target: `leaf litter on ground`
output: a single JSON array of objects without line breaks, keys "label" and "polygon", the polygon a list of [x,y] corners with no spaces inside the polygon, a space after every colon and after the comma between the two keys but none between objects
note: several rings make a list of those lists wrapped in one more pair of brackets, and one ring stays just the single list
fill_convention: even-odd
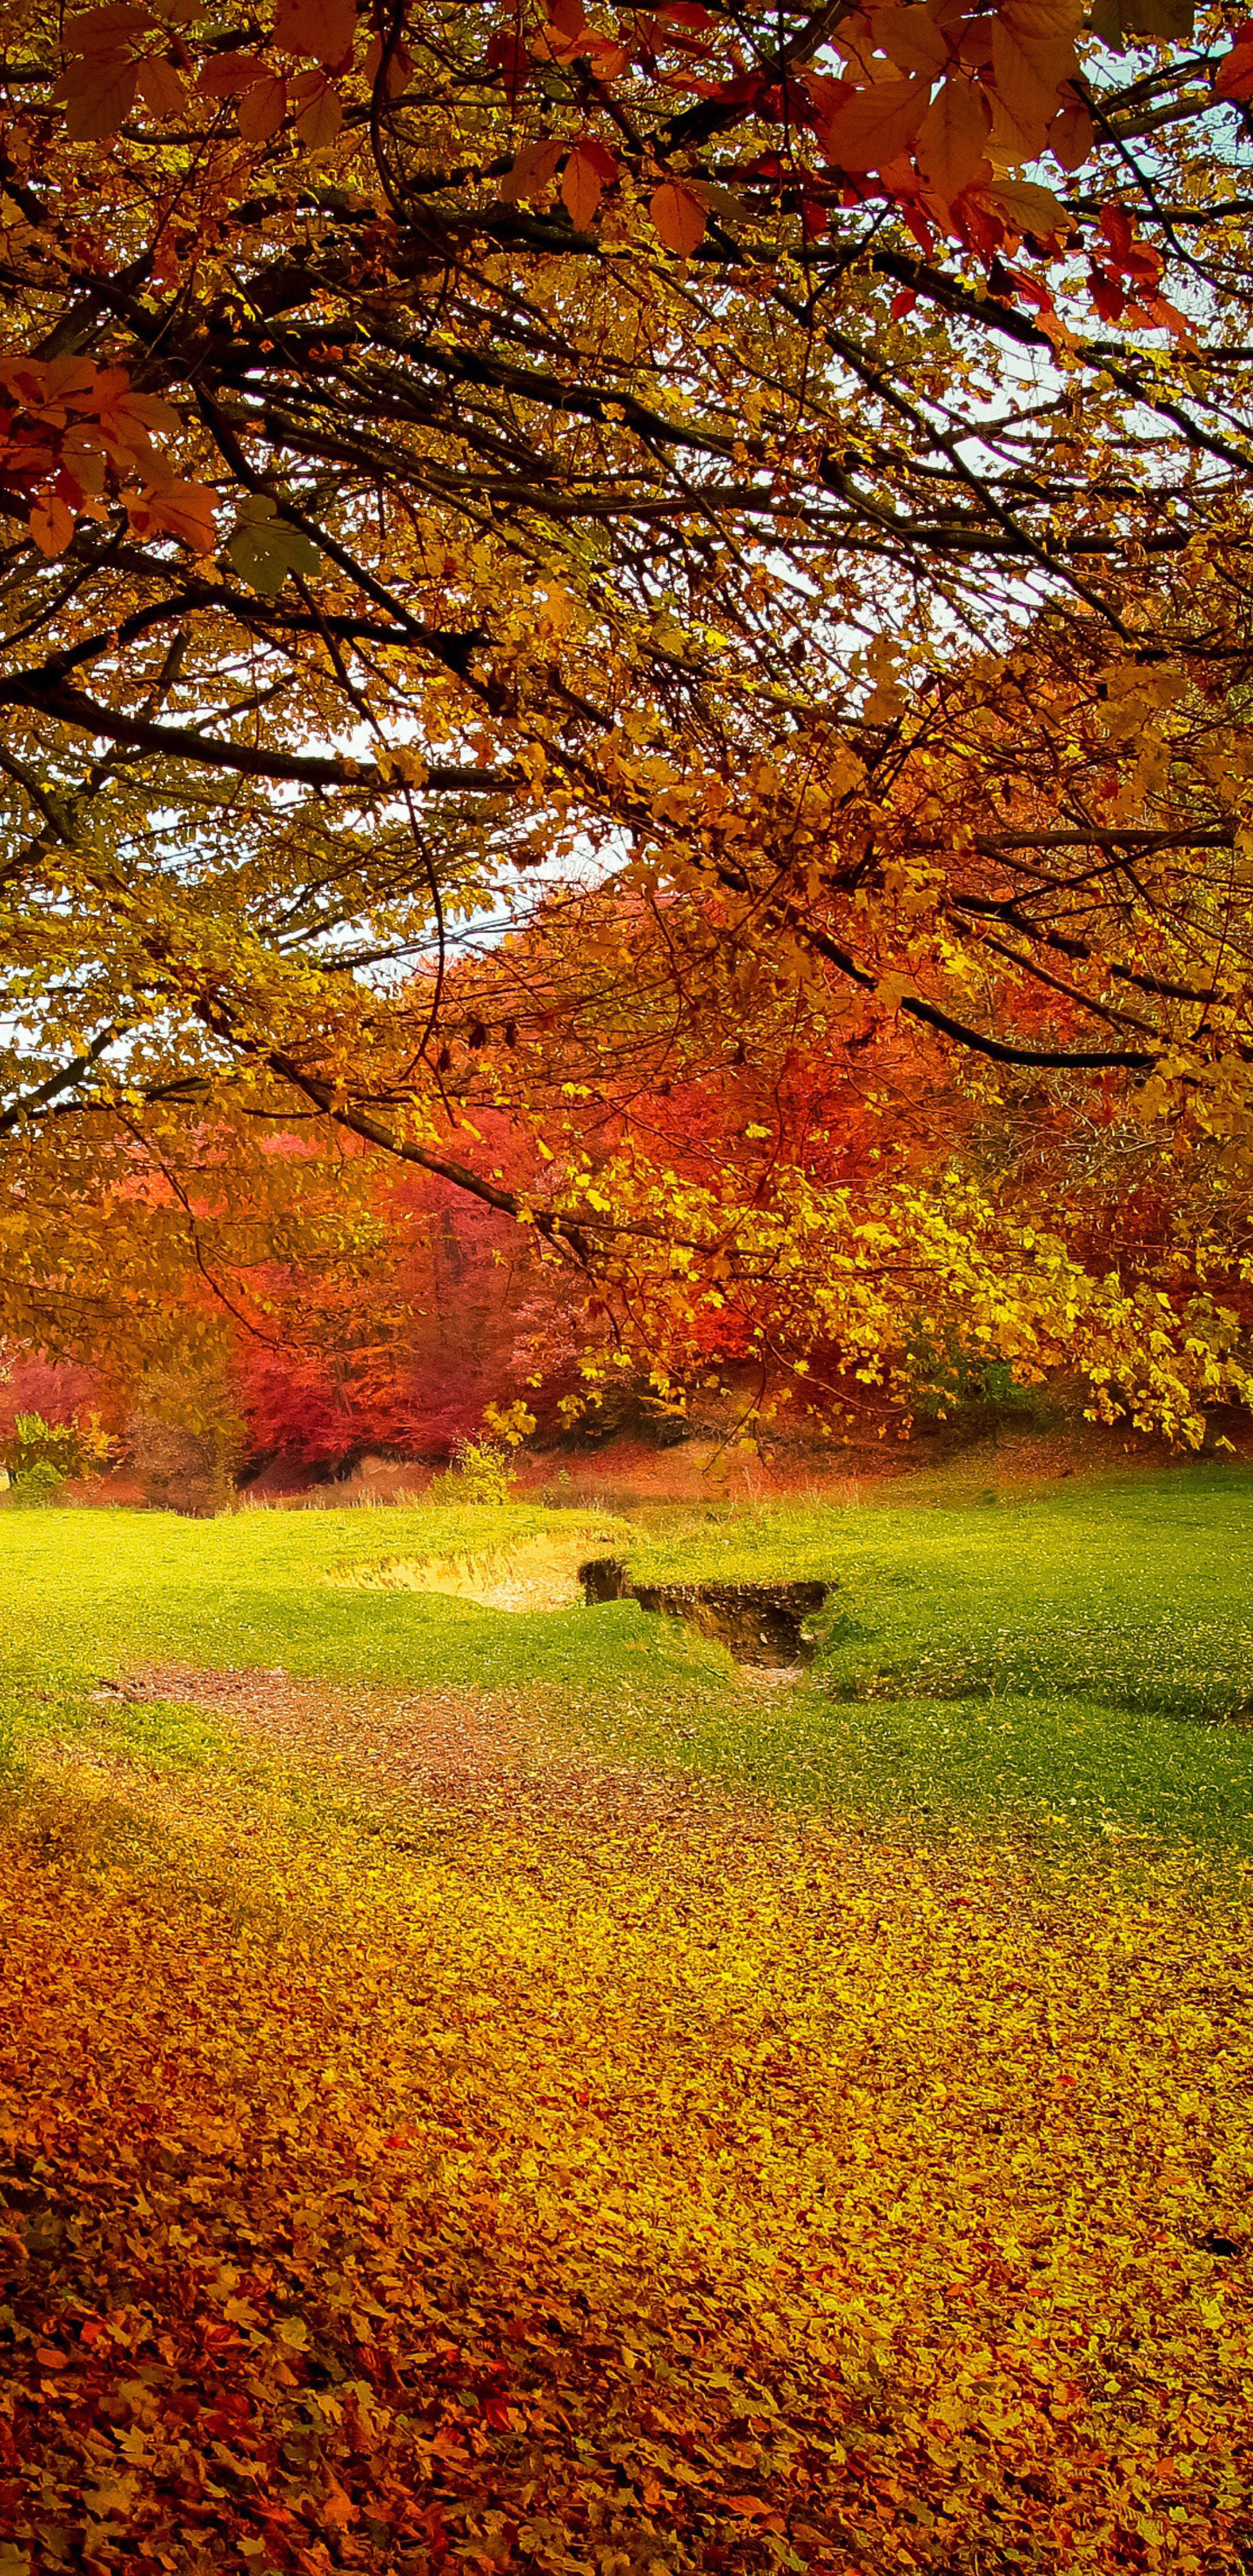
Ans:
[{"label": "leaf litter on ground", "polygon": [[[593,2576],[697,2570],[1215,2570],[1248,2565],[1253,2507],[1248,1908],[1236,1879],[1216,1893],[1186,1853],[1141,1869],[1112,1854],[1049,1877],[1011,1837],[976,1829],[942,1842],[780,1809],[702,1778],[596,1756],[556,1692],[409,1691],[158,1665],[130,1684],[128,1736],[104,1704],[44,1743],[11,1809],[0,1892],[9,1997],[0,2063],[2,2308],[12,2384],[0,2418],[0,2514],[17,2568],[411,2570],[466,2566]],[[215,1728],[220,1758],[175,1770],[148,1759],[141,1722],[148,1699]]]}]

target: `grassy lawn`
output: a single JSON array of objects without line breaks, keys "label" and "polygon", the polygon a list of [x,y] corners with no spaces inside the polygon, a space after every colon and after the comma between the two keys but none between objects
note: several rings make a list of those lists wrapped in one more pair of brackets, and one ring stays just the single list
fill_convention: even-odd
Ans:
[{"label": "grassy lawn", "polygon": [[[1226,1721],[1249,1689],[1253,1483],[1205,1468],[1002,1503],[608,1517],[515,1510],[246,1513],[212,1524],[106,1512],[0,1514],[6,1778],[0,1785],[0,2381],[0,2576],[455,2576],[771,2576],[1055,2576],[1214,2576],[1253,2565],[1253,2210],[1248,1879],[1253,1733]],[[815,1665],[778,1685],[633,1602],[512,1612],[404,1587],[394,1569],[437,1558],[466,1595],[531,1553],[573,1563],[612,1550],[655,1579],[825,1577],[833,1585]]]},{"label": "grassy lawn", "polygon": [[[467,1688],[542,1691],[564,1707],[603,1752],[691,1767],[778,1796],[943,1831],[957,1816],[1027,1820],[1049,1833],[1181,1839],[1243,1855],[1253,1850],[1253,1726],[1220,1722],[1253,1705],[1253,1479],[1209,1466],[989,1505],[650,1513],[645,1524],[537,1508],[248,1514],[203,1524],[161,1515],[86,1512],[0,1515],[5,1617],[0,1643],[1,1747],[93,1689],[146,1663],[282,1668],[291,1675],[433,1688],[452,1671]],[[352,1588],[328,1578],[405,1557],[484,1563],[538,1537],[625,1554],[641,1579],[750,1581],[819,1574],[833,1584],[818,1659],[801,1684],[778,1690],[743,1680],[722,1650],[629,1602],[511,1616],[442,1594]],[[156,1742],[158,1725],[126,1715]]]}]

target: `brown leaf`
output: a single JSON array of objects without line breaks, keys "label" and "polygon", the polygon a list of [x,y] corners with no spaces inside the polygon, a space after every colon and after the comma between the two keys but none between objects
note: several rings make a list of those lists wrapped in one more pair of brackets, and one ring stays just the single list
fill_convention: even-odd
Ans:
[{"label": "brown leaf", "polygon": [[128,55],[104,54],[75,59],[67,67],[61,87],[66,103],[66,128],[71,141],[82,142],[105,140],[117,132],[134,103],[138,70]]},{"label": "brown leaf", "polygon": [[159,57],[150,57],[139,63],[136,76],[138,93],[157,118],[168,118],[179,112],[186,100],[183,80],[174,65]]},{"label": "brown leaf", "polygon": [[64,48],[67,55],[96,53],[117,50],[120,40],[148,30],[151,22],[147,11],[124,0],[107,0],[107,4],[76,13],[66,19],[64,29]]},{"label": "brown leaf", "polygon": [[246,141],[265,141],[279,129],[287,112],[288,100],[285,80],[270,71],[263,71],[261,77],[249,86],[241,97],[238,112],[240,134]]},{"label": "brown leaf", "polygon": [[329,68],[338,67],[351,55],[357,28],[356,0],[284,0],[274,26],[274,42],[283,50],[312,56]]},{"label": "brown leaf", "polygon": [[241,94],[252,85],[271,76],[264,62],[255,54],[228,52],[206,61],[200,72],[197,86],[204,95],[224,97]]},{"label": "brown leaf", "polygon": [[337,140],[343,125],[343,106],[338,90],[322,75],[318,75],[313,89],[297,118],[297,134],[312,149],[325,149]]}]

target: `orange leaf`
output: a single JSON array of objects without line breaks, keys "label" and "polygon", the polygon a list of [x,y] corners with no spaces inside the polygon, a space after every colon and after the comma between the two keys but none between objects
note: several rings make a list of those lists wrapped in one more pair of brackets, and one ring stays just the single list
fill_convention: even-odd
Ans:
[{"label": "orange leaf", "polygon": [[912,5],[875,11],[870,20],[875,42],[896,68],[905,73],[924,73],[933,78],[944,74],[951,59],[950,47],[940,26],[928,8]]},{"label": "orange leaf", "polygon": [[127,514],[140,538],[155,534],[170,534],[199,554],[212,551],[216,537],[215,516],[216,500],[211,488],[172,480],[167,483],[146,486],[141,495],[125,495]]},{"label": "orange leaf", "polygon": [[328,67],[336,67],[350,57],[356,36],[357,20],[355,0],[283,0],[274,27],[274,42],[284,50],[310,55]]},{"label": "orange leaf", "polygon": [[858,92],[836,111],[828,131],[825,145],[832,161],[850,172],[880,170],[913,146],[928,106],[929,82],[923,76],[908,81],[885,83]]},{"label": "orange leaf", "polygon": [[158,118],[167,118],[176,114],[182,108],[185,98],[184,84],[174,65],[161,58],[147,58],[139,64],[136,75],[138,91],[145,103]]},{"label": "orange leaf", "polygon": [[[1075,173],[1090,156],[1094,140],[1091,114],[1079,98],[1064,100],[1048,131],[1048,144],[1062,168],[1069,173]],[[1253,56],[1250,60],[1251,87],[1253,85]]]},{"label": "orange leaf", "polygon": [[989,140],[989,151],[994,160],[1009,164],[1033,161],[1044,150],[1051,114],[1048,109],[1039,112],[1019,94],[1004,95],[996,88],[991,92],[992,122]]},{"label": "orange leaf", "polygon": [[[45,556],[55,558],[63,554],[73,537],[75,525],[74,517],[63,501],[52,495],[44,495],[36,502],[30,513],[28,522],[30,533]],[[58,2356],[54,2366],[64,2366],[63,2357]]]},{"label": "orange leaf", "polygon": [[[155,429],[168,435],[177,432],[181,424],[178,412],[161,397],[132,392],[123,377],[121,382],[112,381],[99,387],[99,408],[102,419],[120,431],[134,435],[137,428],[142,436]],[[111,371],[114,376],[120,376],[121,371]]]},{"label": "orange leaf", "polygon": [[66,355],[46,360],[22,359],[10,363],[5,376],[20,401],[32,407],[44,404],[67,405],[73,409],[88,410],[96,408],[102,380],[92,361]]},{"label": "orange leaf", "polygon": [[1000,179],[979,193],[1017,234],[1029,233],[1039,239],[1049,239],[1057,234],[1068,235],[1072,228],[1072,221],[1061,201],[1048,189],[1034,182]]},{"label": "orange leaf", "polygon": [[948,78],[930,105],[919,131],[916,150],[919,168],[945,204],[951,204],[967,186],[984,155],[991,119],[990,105],[981,89],[961,75]]},{"label": "orange leaf", "polygon": [[569,154],[561,184],[561,196],[576,230],[584,232],[590,228],[601,200],[605,183],[602,169],[597,166],[597,157],[582,146],[578,146]]},{"label": "orange leaf", "polygon": [[297,118],[297,133],[312,150],[326,148],[337,140],[343,125],[343,107],[338,91],[322,76],[318,76],[317,84]]},{"label": "orange leaf", "polygon": [[78,59],[68,66],[62,86],[66,100],[66,127],[70,139],[79,143],[107,139],[117,132],[134,103],[137,78],[136,66],[130,58],[111,54]]},{"label": "orange leaf", "polygon": [[650,199],[650,216],[664,246],[679,256],[688,257],[703,238],[707,222],[706,206],[693,190],[676,181],[665,181],[654,190]]},{"label": "orange leaf", "polygon": [[528,144],[522,148],[512,168],[502,180],[500,194],[503,201],[511,203],[540,196],[546,191],[555,173],[562,154],[562,144],[551,142]]},{"label": "orange leaf", "polygon": [[272,72],[264,71],[261,78],[250,85],[240,100],[238,115],[240,135],[247,141],[265,141],[279,129],[286,115],[288,102],[285,81]]},{"label": "orange leaf", "polygon": [[1083,23],[1085,12],[1077,0],[1008,0],[1000,13],[1003,23],[1012,27],[1021,42],[1028,47],[1048,42],[1064,42],[1073,44]]},{"label": "orange leaf", "polygon": [[1076,67],[1075,48],[1069,37],[1051,32],[1038,33],[1013,9],[997,20],[993,33],[993,66],[997,91],[1017,122],[1047,126],[1059,104],[1058,92],[1062,83],[1071,77]]}]

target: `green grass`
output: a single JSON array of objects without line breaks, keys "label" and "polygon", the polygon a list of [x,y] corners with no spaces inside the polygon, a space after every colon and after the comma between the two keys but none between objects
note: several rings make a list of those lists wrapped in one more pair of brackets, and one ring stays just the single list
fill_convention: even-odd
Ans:
[{"label": "green grass", "polygon": [[577,1679],[584,1666],[586,1641],[579,1613],[504,1618],[455,1599],[404,1592],[347,1589],[324,1579],[347,1567],[367,1568],[390,1556],[492,1555],[519,1537],[588,1532],[610,1527],[579,1513],[548,1513],[537,1507],[243,1513],[203,1523],[167,1514],[93,1510],[0,1515],[0,1571],[6,1611],[0,1626],[0,1682],[38,1672],[48,1686],[75,1691],[149,1661],[283,1669],[294,1675],[435,1685],[451,1679],[479,1689]]},{"label": "green grass", "polygon": [[[545,1692],[569,1710],[605,1753],[695,1766],[740,1785],[944,1832],[960,1817],[1027,1823],[1054,1836],[1167,1837],[1239,1854],[1253,1850],[1253,1730],[1224,1721],[1253,1701],[1253,1479],[1236,1469],[1204,1468],[1066,1486],[1043,1496],[939,1509],[896,1500],[870,1509],[816,1505],[734,1516],[675,1509],[612,1538],[642,1577],[761,1580],[818,1574],[833,1584],[821,1655],[804,1682],[775,1691],[737,1675],[721,1650],[631,1604],[516,1616],[433,1595],[339,1588],[326,1575],[393,1555],[489,1555],[537,1533],[587,1535],[589,1554],[613,1525],[597,1515],[521,1507],[242,1514],[211,1523],[105,1511],[0,1514],[0,1687],[8,1707],[10,1753],[50,1712],[81,1709],[92,1686],[147,1661],[281,1668],[297,1676]],[[147,1760],[211,1760],[220,1740],[185,1713],[120,1710],[109,1720]]]}]

